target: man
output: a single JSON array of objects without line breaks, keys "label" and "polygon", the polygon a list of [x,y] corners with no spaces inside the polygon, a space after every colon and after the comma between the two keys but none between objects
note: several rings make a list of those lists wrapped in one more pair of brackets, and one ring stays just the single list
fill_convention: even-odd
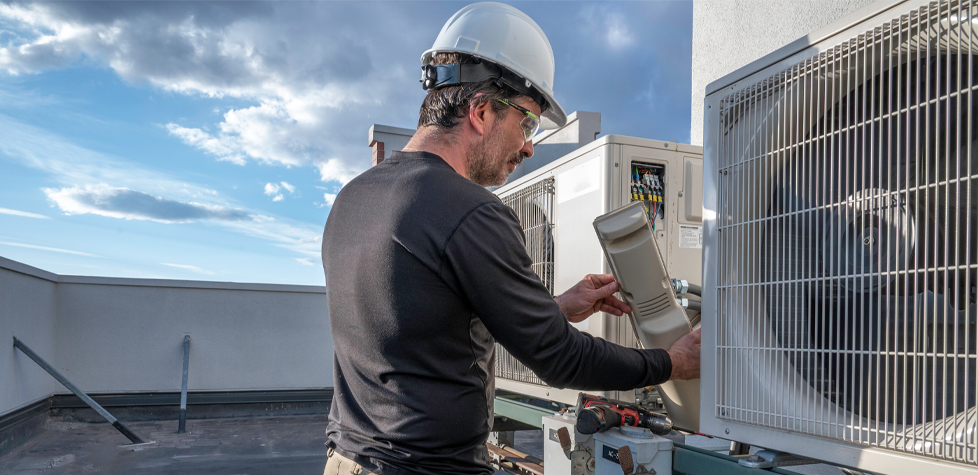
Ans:
[{"label": "man", "polygon": [[446,24],[432,50],[424,55],[424,87],[430,90],[422,105],[418,131],[404,149],[347,184],[336,198],[324,231],[323,256],[334,346],[334,396],[327,433],[330,458],[325,473],[425,474],[430,473],[491,474],[485,442],[493,419],[494,377],[494,342],[498,342],[552,387],[623,391],[675,379],[698,378],[699,334],[688,335],[668,351],[628,349],[581,333],[569,324],[602,310],[619,316],[631,309],[613,295],[618,286],[610,275],[592,275],[554,299],[531,269],[517,215],[484,187],[503,184],[517,165],[534,154],[531,138],[542,120],[549,128],[563,125],[567,118],[552,96],[553,55],[545,35],[531,19],[513,7],[483,2],[462,9]]}]

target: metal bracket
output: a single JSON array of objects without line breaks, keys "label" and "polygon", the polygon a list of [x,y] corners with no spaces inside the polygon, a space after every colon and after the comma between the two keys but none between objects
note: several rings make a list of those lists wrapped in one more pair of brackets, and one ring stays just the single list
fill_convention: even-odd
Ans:
[{"label": "metal bracket", "polygon": [[18,349],[32,360],[94,410],[108,422],[130,440],[134,444],[144,444],[145,442],[131,431],[89,396],[66,378],[53,367],[21,341],[13,336],[14,343],[14,347]]},{"label": "metal bracket", "polygon": [[814,460],[788,453],[771,450],[763,450],[738,461],[739,465],[749,468],[767,469],[772,468],[789,466],[813,464],[818,463]]}]

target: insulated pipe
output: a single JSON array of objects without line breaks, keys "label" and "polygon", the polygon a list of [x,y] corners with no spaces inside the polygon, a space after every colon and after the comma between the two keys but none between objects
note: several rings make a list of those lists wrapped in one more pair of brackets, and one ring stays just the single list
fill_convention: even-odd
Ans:
[{"label": "insulated pipe", "polygon": [[703,296],[701,295],[702,293],[701,286],[694,284],[688,284],[688,288],[687,293],[689,293],[698,296]]},{"label": "insulated pipe", "polygon": [[14,346],[26,355],[73,393],[105,419],[130,440],[135,444],[141,444],[145,442],[133,433],[101,406],[62,375],[28,347],[14,336]]},{"label": "insulated pipe", "polygon": [[686,307],[687,313],[701,313],[701,302],[696,300],[688,300],[688,304]]}]

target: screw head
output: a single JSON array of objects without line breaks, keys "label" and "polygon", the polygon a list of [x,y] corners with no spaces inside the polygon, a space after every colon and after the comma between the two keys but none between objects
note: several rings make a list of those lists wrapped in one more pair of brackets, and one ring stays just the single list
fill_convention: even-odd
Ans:
[{"label": "screw head", "polygon": [[729,429],[725,429],[725,434],[729,434],[730,433]]},{"label": "screw head", "polygon": [[682,191],[681,193],[680,191],[678,194],[679,197],[682,197],[683,195]]}]

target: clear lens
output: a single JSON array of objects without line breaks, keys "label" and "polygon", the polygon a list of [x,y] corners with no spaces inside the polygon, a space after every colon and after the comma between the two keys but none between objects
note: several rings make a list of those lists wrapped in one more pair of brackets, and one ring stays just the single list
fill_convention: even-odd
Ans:
[{"label": "clear lens", "polygon": [[540,119],[537,117],[532,117],[527,114],[521,122],[521,126],[525,134],[525,140],[527,141],[531,140],[534,135],[538,132],[540,124]]}]

